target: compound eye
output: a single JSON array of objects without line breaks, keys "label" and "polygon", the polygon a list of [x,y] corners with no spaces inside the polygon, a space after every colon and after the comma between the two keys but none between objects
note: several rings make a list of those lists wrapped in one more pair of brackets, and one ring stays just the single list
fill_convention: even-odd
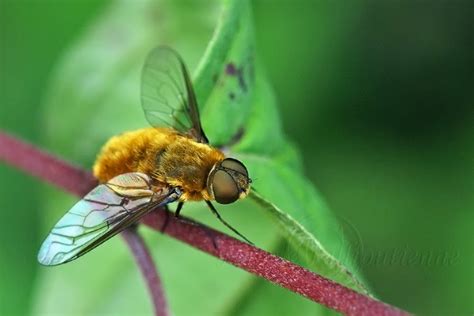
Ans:
[{"label": "compound eye", "polygon": [[248,178],[248,172],[245,166],[239,161],[235,159],[231,158],[227,158],[223,160],[221,164],[222,167],[230,169],[239,173],[243,175],[247,178]]},{"label": "compound eye", "polygon": [[212,182],[212,187],[215,199],[218,203],[223,204],[227,204],[235,202],[239,197],[239,190],[237,185],[231,175],[226,172],[222,170],[217,170],[214,175]]}]

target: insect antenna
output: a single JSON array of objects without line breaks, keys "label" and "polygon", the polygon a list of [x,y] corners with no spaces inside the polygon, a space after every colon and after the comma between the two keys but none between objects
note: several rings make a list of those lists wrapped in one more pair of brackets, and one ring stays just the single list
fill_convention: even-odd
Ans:
[{"label": "insect antenna", "polygon": [[247,242],[252,245],[254,245],[252,242],[240,233],[223,219],[212,204],[211,202],[206,200],[206,202],[209,207],[215,216],[226,226],[235,233],[242,238]]}]

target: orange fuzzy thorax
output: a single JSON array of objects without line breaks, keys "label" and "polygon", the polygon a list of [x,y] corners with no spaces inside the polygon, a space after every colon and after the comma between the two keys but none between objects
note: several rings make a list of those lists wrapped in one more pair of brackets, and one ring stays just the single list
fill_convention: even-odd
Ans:
[{"label": "orange fuzzy thorax", "polygon": [[208,145],[199,143],[190,138],[180,134],[174,130],[166,128],[147,128],[121,134],[111,138],[103,147],[97,158],[93,168],[94,176],[102,183],[106,182],[119,174],[130,172],[141,172],[148,175],[161,184],[166,184],[176,187],[180,187],[183,192],[180,200],[211,200],[206,185],[207,178],[212,167],[226,157],[222,152]]}]

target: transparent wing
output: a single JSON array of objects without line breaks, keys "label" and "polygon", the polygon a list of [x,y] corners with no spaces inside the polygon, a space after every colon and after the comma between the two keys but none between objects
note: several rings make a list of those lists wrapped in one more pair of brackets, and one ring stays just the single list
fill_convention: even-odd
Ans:
[{"label": "transparent wing", "polygon": [[169,203],[177,199],[180,194],[173,189],[165,187],[158,192],[152,190],[150,179],[147,175],[139,173],[128,173],[117,176],[105,184],[101,184],[95,188],[76,204],[59,220],[43,243],[38,254],[38,261],[44,265],[56,265],[68,262],[75,259],[91,250],[126,228],[155,207]]},{"label": "transparent wing", "polygon": [[200,122],[198,107],[191,80],[185,65],[178,53],[170,48],[161,46],[152,50],[146,59],[142,72],[141,93],[141,100],[143,109],[146,117],[150,124],[155,127],[171,127],[183,133],[187,133],[194,137],[197,141],[204,143],[208,142]]}]

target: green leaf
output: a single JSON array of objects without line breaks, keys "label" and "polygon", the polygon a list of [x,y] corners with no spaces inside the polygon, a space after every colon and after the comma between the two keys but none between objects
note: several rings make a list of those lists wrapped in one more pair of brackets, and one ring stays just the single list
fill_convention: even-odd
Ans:
[{"label": "green leaf", "polygon": [[[248,199],[230,206],[219,206],[219,211],[235,227],[259,246],[270,251],[277,249],[283,235],[288,240],[299,256],[306,259],[303,264],[324,275],[360,289],[362,284],[347,270],[355,271],[348,249],[335,220],[309,182],[304,179],[299,155],[282,132],[273,94],[256,57],[251,11],[249,1],[221,1],[192,4],[187,1],[149,1],[137,2],[114,2],[64,56],[54,76],[45,106],[46,136],[51,150],[89,167],[101,146],[108,138],[123,131],[147,126],[139,102],[140,69],[149,49],[159,44],[167,44],[179,51],[192,70],[201,56],[194,81],[204,128],[212,144],[227,144],[240,130],[244,132],[241,140],[230,149],[248,165],[255,187],[261,195],[257,200],[266,217],[253,212],[257,205]],[[42,268],[36,295],[35,312],[39,314],[116,314],[151,313],[151,307],[145,287],[129,253],[119,238],[115,238],[74,263],[51,269]],[[212,315],[240,311],[234,308],[237,299],[257,287],[263,303],[272,304],[272,289],[255,283],[255,277],[159,234],[145,230],[148,242],[160,269],[172,310],[176,314]],[[48,219],[44,231],[74,203],[59,193],[49,192],[44,205]],[[224,231],[203,205],[187,203],[183,213]],[[281,295],[280,304],[289,304],[311,314],[318,309],[305,308],[309,304],[303,300],[294,300],[292,296]]]},{"label": "green leaf", "polygon": [[[217,30],[196,80],[197,93],[204,105],[203,117],[204,127],[213,143],[226,144],[242,129],[246,132],[241,142],[232,148],[234,153],[248,165],[251,176],[260,179],[255,185],[271,203],[259,196],[257,200],[278,222],[282,231],[296,249],[300,249],[311,267],[322,274],[361,291],[367,292],[361,281],[354,276],[356,270],[342,233],[335,220],[310,183],[303,178],[298,155],[283,135],[276,109],[275,100],[262,71],[257,63],[254,48],[251,16],[247,1],[235,1],[231,11],[225,12],[224,19],[227,23]],[[209,84],[214,77],[214,84]],[[240,18],[233,23],[236,16]],[[228,38],[232,38],[230,46]]]},{"label": "green leaf", "polygon": [[221,23],[217,27],[199,66],[195,82],[195,88],[202,109],[201,114],[204,128],[209,138],[213,144],[227,144],[238,131],[246,122],[250,114],[254,92],[254,69],[255,53],[251,13],[249,4],[245,1],[230,1],[229,6],[224,10],[220,19]]},{"label": "green leaf", "polygon": [[312,184],[304,178],[301,164],[296,151],[283,135],[274,99],[270,88],[263,75],[257,77],[255,88],[255,95],[251,118],[246,125],[246,134],[240,143],[234,146],[233,150],[248,166],[250,175],[255,178],[254,185],[258,193],[254,192],[251,196],[276,221],[284,235],[306,260],[306,265],[316,272],[360,291],[368,293],[366,288],[356,275],[358,275],[348,244],[336,220],[314,188]]}]

